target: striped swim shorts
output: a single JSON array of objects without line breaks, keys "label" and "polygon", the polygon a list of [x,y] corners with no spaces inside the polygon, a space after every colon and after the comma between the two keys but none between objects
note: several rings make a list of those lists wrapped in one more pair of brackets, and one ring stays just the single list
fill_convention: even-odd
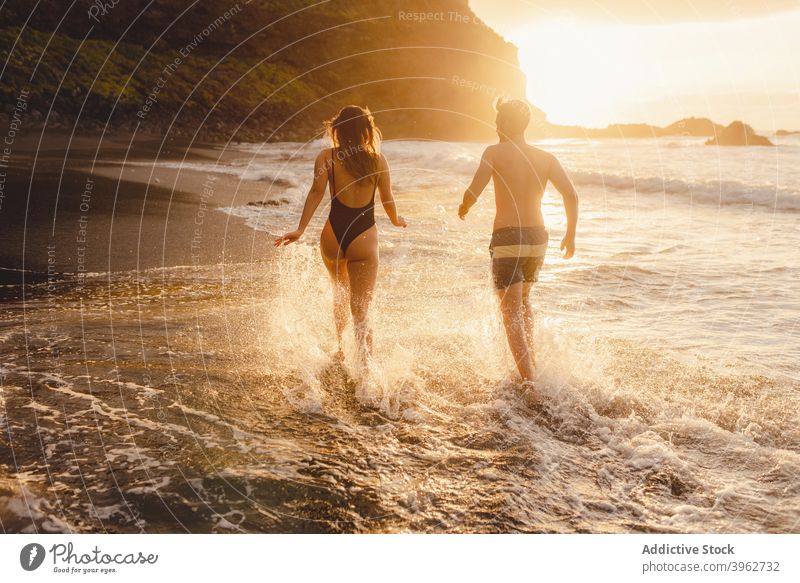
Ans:
[{"label": "striped swim shorts", "polygon": [[519,282],[537,282],[539,271],[543,263],[549,238],[547,231],[543,225],[535,227],[509,227],[499,229],[493,232],[490,247],[490,254],[492,261],[492,273],[495,289],[503,289]]}]

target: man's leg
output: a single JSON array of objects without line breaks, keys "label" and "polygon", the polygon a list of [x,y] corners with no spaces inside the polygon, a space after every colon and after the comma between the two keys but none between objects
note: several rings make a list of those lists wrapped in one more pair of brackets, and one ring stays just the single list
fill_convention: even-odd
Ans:
[{"label": "man's leg", "polygon": [[531,362],[535,369],[536,364],[535,352],[534,333],[534,314],[530,302],[530,293],[532,286],[532,282],[524,282],[522,290],[523,324],[524,322],[525,337]]},{"label": "man's leg", "polygon": [[523,311],[523,282],[518,282],[498,291],[498,296],[500,300],[500,307],[509,347],[523,381],[534,381],[534,369],[526,337],[526,329]]}]

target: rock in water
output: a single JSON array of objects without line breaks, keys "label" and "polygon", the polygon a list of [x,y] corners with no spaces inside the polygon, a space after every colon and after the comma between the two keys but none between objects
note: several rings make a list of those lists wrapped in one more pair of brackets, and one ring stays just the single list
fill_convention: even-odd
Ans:
[{"label": "rock in water", "polygon": [[715,137],[706,141],[706,145],[732,146],[775,146],[767,137],[756,134],[755,130],[750,126],[740,121],[734,121]]}]

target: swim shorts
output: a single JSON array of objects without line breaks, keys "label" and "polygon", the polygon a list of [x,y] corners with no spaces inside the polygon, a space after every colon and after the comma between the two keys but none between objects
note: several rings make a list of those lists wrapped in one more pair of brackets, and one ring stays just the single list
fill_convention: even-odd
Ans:
[{"label": "swim shorts", "polygon": [[499,229],[493,232],[490,247],[490,254],[492,261],[492,273],[495,289],[503,289],[519,282],[536,282],[545,257],[549,236],[544,226],[533,227],[509,227]]}]

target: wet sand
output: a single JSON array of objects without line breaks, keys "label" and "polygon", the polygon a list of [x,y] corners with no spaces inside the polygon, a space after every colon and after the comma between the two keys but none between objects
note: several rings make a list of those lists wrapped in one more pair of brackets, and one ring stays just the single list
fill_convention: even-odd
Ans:
[{"label": "wet sand", "polygon": [[77,137],[70,143],[68,134],[49,135],[40,146],[38,135],[21,138],[14,145],[6,171],[5,194],[0,211],[0,284],[34,283],[61,273],[89,273],[137,270],[184,265],[205,265],[219,263],[261,261],[271,252],[268,237],[254,234],[241,220],[215,210],[219,206],[241,205],[264,197],[265,187],[256,182],[241,182],[235,177],[195,171],[151,167],[150,161],[223,161],[244,153],[206,143],[169,142],[164,144],[159,136],[138,136],[133,141],[129,135]]}]

